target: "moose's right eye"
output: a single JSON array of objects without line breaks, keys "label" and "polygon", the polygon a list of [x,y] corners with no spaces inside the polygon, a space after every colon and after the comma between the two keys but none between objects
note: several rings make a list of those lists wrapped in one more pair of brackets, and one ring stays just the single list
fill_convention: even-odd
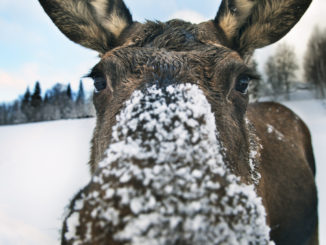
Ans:
[{"label": "moose's right eye", "polygon": [[246,94],[248,90],[249,84],[249,82],[253,79],[249,76],[247,75],[243,75],[239,77],[237,78],[239,79],[237,79],[235,87],[236,91],[237,91],[243,94]]},{"label": "moose's right eye", "polygon": [[106,80],[104,77],[100,76],[101,77],[93,77],[94,85],[97,93],[98,92],[99,92],[105,89],[107,85]]}]

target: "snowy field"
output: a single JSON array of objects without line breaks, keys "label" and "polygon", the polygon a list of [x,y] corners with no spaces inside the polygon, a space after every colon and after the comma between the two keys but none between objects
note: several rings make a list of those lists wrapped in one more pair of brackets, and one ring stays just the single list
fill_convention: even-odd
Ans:
[{"label": "snowy field", "polygon": [[89,156],[89,143],[95,123],[95,119],[59,121],[0,127],[0,200],[0,245],[50,245],[59,244],[60,231],[64,209],[78,189],[89,181],[89,173],[87,163]]},{"label": "snowy field", "polygon": [[[65,208],[69,201],[77,191],[89,181],[87,161],[89,157],[89,143],[95,123],[95,119],[85,119],[81,120],[73,120],[0,127],[0,245],[52,245],[59,244],[60,230]],[[317,183],[319,188],[320,228],[320,245],[326,244],[326,216],[326,180],[325,176],[326,172],[326,153],[325,149],[326,143],[326,110],[319,101],[308,100],[284,103],[304,119],[311,129],[317,164]]]}]

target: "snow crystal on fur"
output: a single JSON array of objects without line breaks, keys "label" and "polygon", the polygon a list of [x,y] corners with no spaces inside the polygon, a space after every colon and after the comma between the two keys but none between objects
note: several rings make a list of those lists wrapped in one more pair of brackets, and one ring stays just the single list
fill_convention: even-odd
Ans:
[{"label": "snow crystal on fur", "polygon": [[258,185],[261,178],[261,174],[259,172],[259,165],[261,158],[261,153],[262,145],[260,144],[260,140],[256,134],[255,129],[253,125],[249,120],[247,117],[246,120],[247,129],[249,133],[249,163],[251,178],[254,184]]},{"label": "snow crystal on fur", "polygon": [[278,140],[284,140],[284,136],[281,132],[274,128],[275,127],[269,124],[267,124],[267,132],[270,134],[274,133],[276,136]]},{"label": "snow crystal on fur", "polygon": [[[207,245],[220,244],[272,244],[269,240],[269,228],[266,224],[266,214],[261,199],[254,191],[254,186],[241,184],[239,179],[227,170],[220,152],[219,137],[211,107],[202,91],[196,85],[186,84],[178,84],[159,89],[154,85],[142,91],[136,90],[117,117],[117,122],[112,131],[112,140],[106,156],[88,187],[78,199],[67,221],[66,239],[77,244],[91,243],[103,239],[103,235],[123,244],[144,245],[203,244]],[[94,228],[104,230],[96,237],[88,235]],[[82,213],[85,217],[79,219],[79,224],[75,221],[77,213]],[[77,230],[87,230],[87,237]],[[75,236],[70,235],[75,231]]]}]

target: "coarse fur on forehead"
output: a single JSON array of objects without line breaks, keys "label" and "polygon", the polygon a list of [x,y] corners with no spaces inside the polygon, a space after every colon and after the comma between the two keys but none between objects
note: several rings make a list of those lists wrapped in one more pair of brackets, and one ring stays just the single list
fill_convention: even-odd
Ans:
[{"label": "coarse fur on forehead", "polygon": [[[211,108],[203,93],[195,84],[174,84],[163,88],[153,84],[142,91],[136,90],[117,117],[117,124],[113,127],[112,142],[91,183],[74,201],[71,212],[65,223],[65,240],[71,242],[90,243],[98,239],[104,242],[114,241],[132,245],[201,244],[273,244],[269,239],[269,228],[266,224],[266,214],[260,198],[256,194],[253,186],[242,184],[238,178],[229,171],[223,160],[219,135]],[[106,225],[110,225],[110,232],[105,234]]]},{"label": "coarse fur on forehead", "polygon": [[136,23],[125,31],[120,37],[122,45],[128,44],[135,47],[155,47],[169,50],[184,51],[195,50],[203,44],[203,43],[220,44],[220,40],[223,40],[224,34],[215,28],[212,22],[206,22],[199,24],[194,24],[180,20],[172,20],[167,22],[153,21],[148,21],[143,24]]}]

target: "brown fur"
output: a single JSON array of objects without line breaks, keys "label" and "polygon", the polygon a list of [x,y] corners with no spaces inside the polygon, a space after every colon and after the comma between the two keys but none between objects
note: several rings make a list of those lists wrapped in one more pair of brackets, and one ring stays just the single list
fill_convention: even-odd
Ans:
[{"label": "brown fur", "polygon": [[[262,175],[265,176],[260,186],[259,190],[267,208],[269,215],[269,220],[272,230],[271,234],[275,239],[276,244],[318,244],[318,238],[314,234],[318,234],[317,219],[317,195],[314,181],[315,169],[313,153],[311,146],[311,141],[309,132],[306,126],[293,112],[281,105],[274,103],[257,103],[248,107],[248,116],[253,123],[263,146],[262,155]],[[271,125],[284,135],[284,140],[279,140],[274,133],[267,133],[267,124]],[[313,238],[307,236],[308,232]],[[282,232],[287,229],[286,233]],[[292,237],[291,241],[288,237]]]},{"label": "brown fur", "polygon": [[[294,113],[282,106],[274,103],[259,103],[248,106],[248,95],[235,91],[235,84],[239,76],[250,73],[244,59],[256,48],[265,46],[276,41],[286,34],[301,17],[311,1],[307,0],[302,1],[260,0],[255,1],[245,0],[224,0],[216,19],[196,25],[177,20],[173,20],[166,23],[150,22],[143,24],[131,21],[130,15],[122,1],[101,1],[91,3],[80,0],[40,0],[41,4],[61,31],[74,41],[98,51],[103,54],[101,61],[93,68],[91,76],[95,78],[100,76],[106,80],[107,86],[104,90],[94,94],[94,103],[97,113],[97,122],[92,141],[92,149],[90,163],[92,174],[98,170],[98,165],[105,155],[105,150],[109,147],[112,129],[116,122],[116,117],[125,102],[135,90],[141,88],[154,79],[161,81],[167,78],[176,83],[195,83],[201,88],[212,107],[221,140],[228,151],[224,159],[233,173],[241,177],[243,183],[252,183],[249,174],[250,170],[247,164],[249,157],[249,134],[246,117],[251,121],[262,146],[260,171],[262,178],[257,188],[257,193],[262,197],[267,213],[268,222],[271,227],[271,238],[277,244],[318,244],[317,192],[314,180],[315,170],[314,160],[309,131],[305,125]],[[99,239],[91,244],[123,244],[115,242],[109,231],[120,227],[110,227],[106,234],[96,230],[92,236],[101,235]],[[75,202],[90,189],[98,190],[99,186],[92,182],[73,200],[70,209],[72,210]],[[88,214],[87,207],[80,212],[82,218],[79,233],[85,232]],[[105,18],[99,4],[114,7]],[[62,244],[70,244],[63,236]],[[64,224],[63,234],[68,227]],[[268,126],[272,126],[273,130],[269,132]],[[129,210],[121,210],[125,215]]]}]

